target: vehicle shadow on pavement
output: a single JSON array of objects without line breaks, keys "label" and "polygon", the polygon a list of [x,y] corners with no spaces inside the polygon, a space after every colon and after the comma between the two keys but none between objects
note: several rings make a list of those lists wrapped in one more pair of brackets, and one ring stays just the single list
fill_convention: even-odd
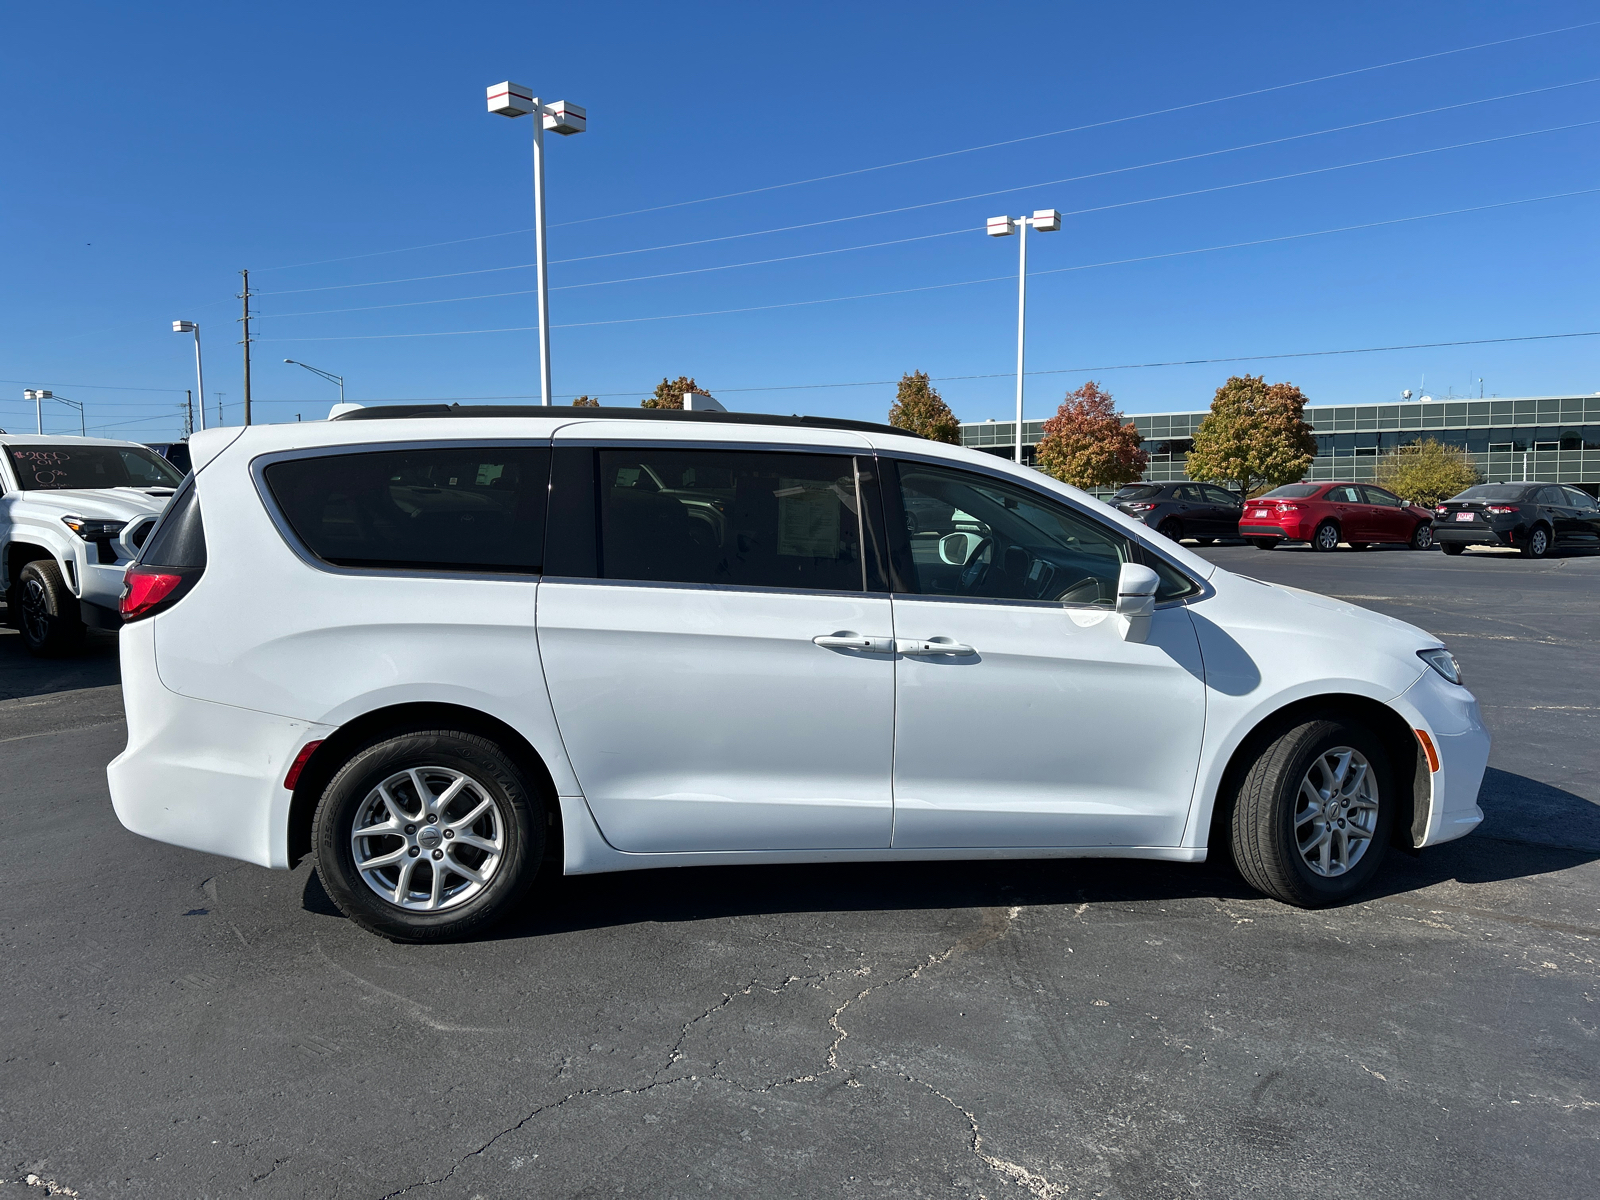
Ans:
[{"label": "vehicle shadow on pavement", "polygon": [[[1022,906],[1130,905],[1173,900],[1262,900],[1219,855],[1210,863],[1195,865],[1120,859],[997,860],[680,868],[562,877],[552,871],[542,876],[524,909],[485,933],[482,940],[506,940],[652,922],[682,922],[779,913],[959,909]],[[1549,874],[1600,859],[1600,805],[1521,775],[1490,769],[1480,798],[1487,820],[1472,836],[1416,853],[1392,850],[1375,881],[1346,905],[1357,905],[1450,881],[1481,884]],[[339,916],[314,871],[308,873],[303,895],[304,909],[317,915]]]},{"label": "vehicle shadow on pavement", "polygon": [[51,659],[34,657],[26,649],[19,634],[11,628],[0,628],[0,701],[116,684],[120,682],[118,640],[114,633],[90,632],[82,650],[75,655]]}]

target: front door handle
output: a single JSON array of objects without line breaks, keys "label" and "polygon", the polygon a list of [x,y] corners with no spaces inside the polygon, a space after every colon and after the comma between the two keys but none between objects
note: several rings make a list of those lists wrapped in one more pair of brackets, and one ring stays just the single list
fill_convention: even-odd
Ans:
[{"label": "front door handle", "polygon": [[900,654],[910,656],[974,656],[977,652],[974,647],[948,640],[936,639],[929,640],[909,639],[897,639],[894,644],[895,651]]},{"label": "front door handle", "polygon": [[895,651],[896,644],[893,638],[863,636],[850,631],[842,631],[827,635],[820,635],[812,639],[813,643],[823,648],[839,650],[850,650],[879,653],[890,653]]}]

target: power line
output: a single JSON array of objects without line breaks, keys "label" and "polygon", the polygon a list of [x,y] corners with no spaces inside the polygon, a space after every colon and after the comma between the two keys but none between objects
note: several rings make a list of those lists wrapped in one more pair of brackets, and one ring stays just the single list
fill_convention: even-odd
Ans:
[{"label": "power line", "polygon": [[[1547,133],[1564,131],[1600,124],[1600,119],[1415,151],[1225,184],[1061,212],[1063,218],[1115,210],[1168,200],[1192,197],[1416,157]],[[577,284],[562,285],[550,290],[571,290],[669,278],[832,255],[951,236],[971,232],[982,227],[965,226],[959,229],[862,245],[788,255],[744,262]],[[519,289],[499,293],[369,306],[361,306],[268,315],[295,317],[381,310],[510,297],[531,294],[534,289]],[[485,271],[499,271],[518,268],[492,268]],[[355,284],[336,287],[371,286]]]},{"label": "power line", "polygon": [[[551,266],[693,247],[814,228],[888,215],[893,215],[1003,195],[1078,182],[1155,167],[1171,165],[1400,119],[1392,117],[1319,131],[1101,171],[875,211],[734,234],[552,260]],[[1238,187],[1413,157],[1578,128],[1597,123],[1592,121],[1521,132],[1347,163],[1225,186]],[[268,295],[290,295],[428,281],[534,268],[534,262],[411,277],[283,290],[259,294]],[[1071,216],[1150,201],[1139,200],[1064,213]],[[1198,194],[1193,192],[1153,198],[1162,199]],[[1582,83],[1600,82],[1599,78],[1577,82]],[[892,244],[888,241],[863,247]],[[1575,83],[1560,86],[1579,86]]]},{"label": "power line", "polygon": [[[1522,205],[1600,192],[1598,187],[1509,201],[1286,235],[1030,272],[1039,276],[1125,265],[1277,243]],[[843,296],[706,311],[559,324],[551,328],[580,328],[749,313],[942,290],[1015,279],[1013,274]],[[279,342],[387,340],[531,331],[537,326],[523,326],[434,332],[277,338],[261,340]]]},{"label": "power line", "polygon": [[[1012,139],[755,188],[556,223],[551,228],[620,218],[813,184],[1099,128],[1215,105],[1429,60],[1600,26],[1600,20],[1588,22],[1451,49],[1193,102]],[[467,243],[533,232],[527,228],[407,247],[266,268],[273,271],[308,267]]]}]

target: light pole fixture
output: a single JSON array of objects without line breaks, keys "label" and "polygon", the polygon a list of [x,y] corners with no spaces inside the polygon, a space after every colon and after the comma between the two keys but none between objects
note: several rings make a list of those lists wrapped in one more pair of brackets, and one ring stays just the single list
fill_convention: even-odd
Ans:
[{"label": "light pole fixture", "polygon": [[293,359],[285,358],[284,363],[290,365],[297,365],[325,379],[338,385],[340,392],[340,404],[345,403],[344,386],[344,380],[342,376],[336,375]]},{"label": "light pole fixture", "polygon": [[80,436],[86,436],[86,417],[83,403],[57,396],[50,390],[24,390],[24,400],[34,400],[36,407],[36,432],[42,436],[42,401],[47,399],[56,401],[77,409],[80,414]]},{"label": "light pole fixture", "polygon": [[200,426],[202,430],[207,428],[205,408],[200,336],[200,328],[197,322],[179,320],[171,322],[173,332],[193,334],[197,377],[197,387],[196,394],[199,399]]},{"label": "light pole fixture", "polygon": [[533,158],[536,252],[537,297],[541,382],[541,404],[551,405],[551,372],[550,368],[543,133],[548,130],[564,135],[583,133],[586,128],[586,109],[562,100],[544,104],[525,86],[507,81],[486,88],[488,112],[514,118],[533,113],[537,118],[533,124]]},{"label": "light pole fixture", "polygon": [[1019,233],[1019,270],[1016,395],[1015,461],[1020,465],[1023,461],[1024,371],[1026,281],[1027,271],[1027,232],[1030,225],[1039,232],[1052,232],[1060,230],[1060,213],[1052,208],[1013,218],[1005,216],[988,218],[986,233],[994,238]]}]

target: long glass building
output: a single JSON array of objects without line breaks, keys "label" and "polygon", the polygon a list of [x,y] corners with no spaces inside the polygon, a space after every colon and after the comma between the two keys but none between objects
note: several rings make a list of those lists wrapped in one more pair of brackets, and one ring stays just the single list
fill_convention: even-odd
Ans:
[{"label": "long glass building", "polygon": [[[1600,399],[1599,395],[1430,401],[1426,403],[1375,404],[1306,407],[1305,418],[1314,431],[1319,450],[1305,478],[1310,481],[1371,480],[1377,456],[1399,445],[1424,437],[1467,448],[1486,481],[1534,480],[1575,485],[1600,495]],[[1145,478],[1150,481],[1186,480],[1185,455],[1192,447],[1192,438],[1207,410],[1130,416],[1144,439],[1143,448],[1152,456]],[[988,421],[961,424],[961,444],[1009,458],[1014,454],[1015,421]],[[1045,421],[1024,421],[1024,458],[1030,464]]]}]

